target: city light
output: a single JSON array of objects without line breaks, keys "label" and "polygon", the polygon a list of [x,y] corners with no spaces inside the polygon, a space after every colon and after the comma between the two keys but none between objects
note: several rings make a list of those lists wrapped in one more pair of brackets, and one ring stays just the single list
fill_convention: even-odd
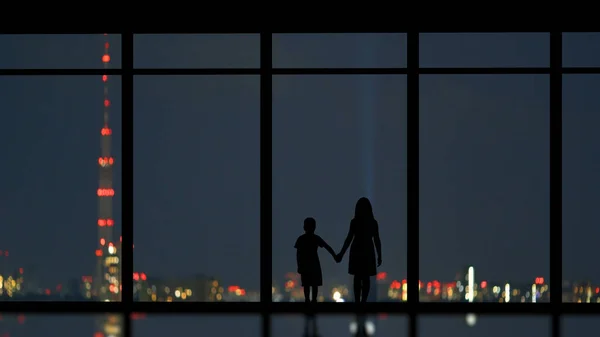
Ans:
[{"label": "city light", "polygon": [[97,191],[97,195],[100,197],[111,197],[115,195],[114,189],[110,188],[99,188]]},{"label": "city light", "polygon": [[109,165],[113,165],[114,163],[114,159],[111,157],[100,157],[98,160],[99,165],[103,167],[105,167]]},{"label": "city light", "polygon": [[102,227],[106,226],[110,227],[114,226],[114,220],[112,219],[98,219],[98,223],[97,221],[98,226]]}]

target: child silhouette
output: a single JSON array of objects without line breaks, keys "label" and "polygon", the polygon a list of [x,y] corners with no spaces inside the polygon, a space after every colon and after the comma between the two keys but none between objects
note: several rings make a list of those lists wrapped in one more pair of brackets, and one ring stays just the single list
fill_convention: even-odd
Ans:
[{"label": "child silhouette", "polygon": [[331,255],[337,261],[335,252],[321,237],[315,234],[316,226],[316,222],[314,218],[309,217],[304,220],[304,228],[305,234],[298,237],[294,246],[297,250],[297,271],[300,275],[305,297],[305,302],[309,302],[311,287],[312,289],[312,302],[317,302],[318,287],[322,285],[322,274],[318,252],[319,247],[325,248]]}]

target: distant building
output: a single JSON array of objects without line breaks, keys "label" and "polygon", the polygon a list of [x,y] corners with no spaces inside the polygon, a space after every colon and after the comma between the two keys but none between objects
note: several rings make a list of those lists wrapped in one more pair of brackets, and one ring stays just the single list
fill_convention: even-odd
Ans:
[{"label": "distant building", "polygon": [[143,273],[134,273],[134,296],[137,301],[172,302],[177,301],[190,301],[213,302],[223,301],[225,290],[219,280],[201,275],[197,275],[186,278],[162,278],[148,277]]}]

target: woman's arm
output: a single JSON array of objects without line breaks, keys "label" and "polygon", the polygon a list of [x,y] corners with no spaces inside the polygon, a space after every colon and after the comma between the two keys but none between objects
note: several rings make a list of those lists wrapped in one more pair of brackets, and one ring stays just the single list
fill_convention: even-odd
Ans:
[{"label": "woman's arm", "polygon": [[354,236],[354,226],[352,222],[351,222],[349,231],[346,238],[343,246],[339,254],[340,258],[344,255],[346,251],[349,247],[353,240]]},{"label": "woman's arm", "polygon": [[[377,221],[375,221],[374,226],[374,236],[373,238],[376,250],[378,257],[378,261],[381,261],[382,257],[382,253],[380,236],[379,234],[378,225]],[[380,262],[377,263],[380,264]]]}]

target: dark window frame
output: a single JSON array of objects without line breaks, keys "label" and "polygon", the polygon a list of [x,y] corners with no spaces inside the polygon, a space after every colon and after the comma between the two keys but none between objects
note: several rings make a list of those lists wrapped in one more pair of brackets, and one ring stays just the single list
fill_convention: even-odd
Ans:
[{"label": "dark window frame", "polygon": [[[238,303],[184,302],[162,303],[133,301],[133,282],[123,282],[123,302],[1,302],[0,312],[15,313],[122,313],[124,317],[124,336],[131,336],[131,313],[140,312],[163,314],[261,314],[263,336],[270,336],[271,314],[305,313],[305,305],[298,303],[275,303],[271,301],[272,257],[272,76],[292,75],[407,74],[407,140],[408,144],[407,205],[407,223],[414,224],[407,227],[407,249],[409,258],[407,262],[408,301],[396,303],[368,303],[358,307],[350,303],[321,303],[314,307],[314,313],[325,314],[383,312],[408,316],[408,337],[418,337],[417,315],[442,314],[463,314],[544,315],[552,318],[552,337],[560,337],[561,316],[576,314],[600,315],[600,305],[561,302],[562,288],[562,78],[564,74],[600,74],[600,67],[562,67],[562,31],[550,32],[550,67],[480,68],[419,68],[419,31],[398,32],[407,34],[407,67],[400,68],[272,68],[272,32],[260,32],[260,68],[246,69],[134,69],[133,41],[134,33],[130,31],[121,33],[122,53],[122,68],[109,70],[99,69],[0,69],[0,76],[41,75],[97,75],[108,74],[122,76],[122,114],[123,132],[122,157],[123,204],[128,206],[122,208],[122,225],[123,252],[122,275],[133,274],[133,120],[133,78],[137,75],[260,75],[260,138],[261,142],[260,245],[260,302]],[[551,299],[550,303],[439,303],[418,301],[419,248],[419,78],[419,74],[548,74],[550,79],[550,225],[550,279]]]}]

